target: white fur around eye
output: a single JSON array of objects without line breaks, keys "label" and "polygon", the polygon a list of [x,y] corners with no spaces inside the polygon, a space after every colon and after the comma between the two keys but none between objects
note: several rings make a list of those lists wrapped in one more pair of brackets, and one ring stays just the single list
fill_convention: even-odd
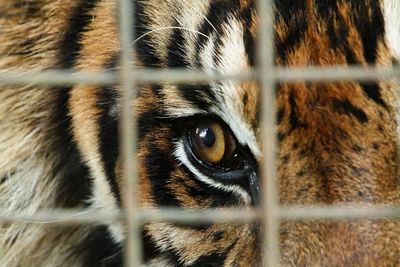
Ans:
[{"label": "white fur around eye", "polygon": [[383,5],[383,12],[385,23],[386,40],[390,48],[394,54],[397,59],[400,60],[400,0],[384,0]]},{"label": "white fur around eye", "polygon": [[240,197],[248,205],[251,201],[249,194],[238,185],[226,185],[217,182],[211,179],[205,175],[194,166],[191,163],[185,151],[183,141],[178,141],[175,145],[175,150],[174,154],[178,161],[185,165],[188,170],[199,180],[204,183],[227,192],[231,192]]}]

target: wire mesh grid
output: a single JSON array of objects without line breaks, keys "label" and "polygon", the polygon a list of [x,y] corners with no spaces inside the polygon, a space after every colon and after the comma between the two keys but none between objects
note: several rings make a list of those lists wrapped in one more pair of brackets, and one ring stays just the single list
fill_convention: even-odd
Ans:
[{"label": "wire mesh grid", "polygon": [[[132,47],[134,33],[133,0],[120,0],[119,7],[121,45],[121,68],[119,73],[102,72],[90,73],[77,73],[65,71],[46,71],[34,74],[0,72],[0,84],[35,84],[64,85],[84,83],[89,84],[120,84],[123,89],[123,108],[120,128],[122,144],[120,148],[124,164],[124,175],[126,182],[124,195],[126,207],[121,211],[87,210],[42,210],[32,214],[28,213],[0,214],[0,222],[17,223],[47,223],[57,225],[64,225],[124,221],[127,227],[127,237],[125,247],[125,263],[126,267],[141,266],[140,226],[146,222],[172,221],[186,223],[237,222],[243,223],[257,220],[262,222],[265,257],[263,266],[279,266],[279,220],[327,219],[334,220],[400,218],[400,207],[383,205],[357,206],[283,206],[278,204],[278,189],[275,170],[276,133],[275,128],[274,84],[279,81],[323,81],[350,80],[370,81],[400,78],[400,68],[383,69],[372,67],[324,68],[310,67],[298,69],[281,68],[274,66],[274,55],[273,0],[258,0],[258,7],[261,29],[258,40],[258,64],[257,69],[246,73],[232,73],[227,75],[215,74],[184,70],[138,70],[130,63],[134,61],[134,47]],[[131,115],[133,110],[132,102],[135,96],[135,84],[141,82],[159,82],[166,81],[175,83],[200,82],[224,79],[247,80],[258,80],[262,86],[263,104],[262,121],[264,149],[264,162],[262,168],[262,183],[264,190],[261,208],[253,209],[234,209],[216,210],[194,209],[186,210],[170,208],[154,209],[139,209],[134,193],[137,181],[136,156],[132,148],[136,147],[135,120]]]}]

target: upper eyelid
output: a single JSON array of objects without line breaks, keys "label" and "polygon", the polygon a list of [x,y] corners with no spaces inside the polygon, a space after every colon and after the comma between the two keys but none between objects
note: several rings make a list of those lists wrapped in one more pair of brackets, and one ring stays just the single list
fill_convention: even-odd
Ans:
[{"label": "upper eyelid", "polygon": [[[189,127],[190,128],[194,127],[202,121],[211,121],[219,123],[223,128],[225,132],[225,130],[229,131],[230,134],[233,138],[237,146],[241,146],[240,142],[238,142],[238,140],[235,134],[230,127],[228,123],[223,120],[222,118],[217,115],[211,114],[207,114],[209,115],[197,115],[178,118],[183,120],[183,126],[187,131]],[[190,121],[188,122],[184,122],[188,120]]]}]

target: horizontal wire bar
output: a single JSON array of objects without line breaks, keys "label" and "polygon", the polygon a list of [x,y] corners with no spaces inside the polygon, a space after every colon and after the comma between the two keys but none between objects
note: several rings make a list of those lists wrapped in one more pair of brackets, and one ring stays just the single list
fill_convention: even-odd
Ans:
[{"label": "horizontal wire bar", "polygon": [[[57,71],[43,71],[39,73],[23,72],[0,72],[0,84],[37,84],[52,85],[79,84],[83,83],[92,84],[115,84],[119,82],[119,78],[118,73],[108,72],[91,72],[91,73],[64,71]],[[223,74],[210,74],[198,71],[190,71],[185,69],[171,70],[137,70],[130,74],[135,82],[150,83],[160,82],[189,83],[196,83],[209,81],[228,80],[256,80],[257,76],[255,72],[251,71],[244,73],[231,74],[227,75]]]},{"label": "horizontal wire bar", "polygon": [[338,67],[318,67],[296,68],[276,68],[274,74],[276,81],[336,81],[351,80],[366,81],[385,80],[393,78],[400,78],[400,67],[398,66],[389,69],[380,67],[367,67],[353,66],[348,68]]},{"label": "horizontal wire bar", "polygon": [[139,82],[148,83],[164,82],[177,83],[196,83],[213,81],[228,80],[256,80],[258,79],[256,71],[251,71],[239,73],[225,74],[216,74],[207,73],[199,71],[191,71],[183,69],[179,69],[177,70],[154,70],[138,71],[137,74],[132,74],[136,77],[135,80]]},{"label": "horizontal wire bar", "polygon": [[[315,67],[297,68],[275,68],[270,77],[276,81],[327,81],[350,80],[368,81],[381,80],[386,80],[392,78],[400,78],[400,67],[389,68],[373,67],[363,67],[355,66],[353,67],[323,67],[319,68]],[[0,84],[35,84],[52,85],[89,84],[117,84],[119,80],[117,74],[112,72],[83,72],[57,71],[53,70],[36,73],[26,72],[0,72]],[[148,70],[139,70],[131,74],[134,81],[140,83],[153,83],[160,82],[183,83],[194,83],[223,80],[260,80],[260,74],[255,71],[251,71],[233,74],[213,74],[196,71],[190,71],[181,69],[177,70]]]},{"label": "horizontal wire bar", "polygon": [[14,85],[27,84],[34,85],[38,84],[45,85],[58,85],[87,84],[102,84],[104,85],[115,84],[118,82],[118,78],[115,73],[109,72],[75,72],[64,70],[53,70],[49,71],[44,71],[36,73],[28,72],[10,72],[0,71],[0,84],[7,84]]},{"label": "horizontal wire bar", "polygon": [[[303,220],[318,219],[341,220],[364,219],[400,219],[400,206],[376,205],[366,206],[362,205],[358,206],[283,206],[279,207],[277,216],[282,219],[289,220]],[[262,214],[260,210],[256,209],[191,209],[164,208],[160,209],[144,209],[139,211],[136,218],[143,223],[148,222],[154,222],[171,221],[183,223],[193,223],[197,224],[206,223],[228,222],[235,223],[245,223],[261,219]],[[0,222],[7,223],[48,224],[62,225],[110,223],[125,220],[125,214],[119,211],[106,211],[97,209],[89,210],[57,210],[41,210],[33,214],[24,212],[9,213],[6,215],[0,215]]]},{"label": "horizontal wire bar", "polygon": [[89,224],[104,223],[112,223],[118,221],[120,221],[124,219],[123,213],[116,211],[102,211],[97,209],[89,210],[74,210],[52,209],[47,209],[45,210],[40,210],[32,214],[24,211],[20,212],[9,213],[6,215],[0,215],[0,222],[6,223],[39,224],[64,225]]},{"label": "horizontal wire bar", "polygon": [[[185,222],[196,223],[225,222],[249,222],[259,219],[260,213],[253,209],[226,209],[222,210],[188,209],[164,208],[162,209],[154,209],[140,210],[137,215],[137,220],[143,222],[154,222],[171,221],[185,223]],[[126,216],[124,212],[92,210],[58,210],[41,210],[33,214],[22,212],[9,213],[8,215],[0,215],[0,222],[7,223],[47,224],[62,225],[85,224],[95,224],[108,223],[125,220]]]},{"label": "horizontal wire bar", "polygon": [[261,219],[261,211],[254,209],[176,209],[168,208],[170,209],[148,210],[144,210],[140,212],[140,219],[144,222],[156,222],[171,221],[181,223],[194,223],[198,224],[209,223],[229,223],[244,223],[253,221]]},{"label": "horizontal wire bar", "polygon": [[400,218],[400,206],[373,205],[369,206],[353,206],[349,207],[339,206],[327,206],[305,207],[298,206],[296,207],[285,207],[280,210],[280,217],[283,219],[290,220],[321,219],[338,220],[367,219]]}]

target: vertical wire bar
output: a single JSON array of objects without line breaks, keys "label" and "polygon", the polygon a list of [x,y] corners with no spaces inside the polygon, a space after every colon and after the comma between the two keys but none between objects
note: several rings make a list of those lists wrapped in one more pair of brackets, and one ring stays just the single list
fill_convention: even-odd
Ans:
[{"label": "vertical wire bar", "polygon": [[262,196],[262,205],[263,243],[263,250],[265,254],[264,266],[274,267],[279,266],[279,214],[278,187],[276,175],[276,131],[275,116],[276,112],[275,103],[275,80],[273,76],[274,70],[274,13],[273,0],[258,0],[258,8],[260,19],[260,30],[258,42],[259,72],[261,75],[260,79],[262,87],[262,109],[263,147],[264,161],[262,167],[262,178],[263,192],[265,192]]},{"label": "vertical wire bar", "polygon": [[121,68],[120,74],[121,76],[121,85],[123,92],[121,123],[120,127],[121,131],[121,143],[120,150],[122,154],[123,172],[126,183],[124,193],[124,197],[125,201],[124,205],[126,217],[127,233],[125,247],[125,266],[130,267],[136,267],[141,265],[142,253],[141,248],[140,227],[138,217],[138,210],[135,191],[137,182],[136,134],[136,121],[133,116],[134,112],[133,103],[135,95],[134,84],[131,74],[134,69],[133,37],[134,35],[134,17],[135,12],[132,0],[119,0],[119,7],[121,50],[120,60]]}]

